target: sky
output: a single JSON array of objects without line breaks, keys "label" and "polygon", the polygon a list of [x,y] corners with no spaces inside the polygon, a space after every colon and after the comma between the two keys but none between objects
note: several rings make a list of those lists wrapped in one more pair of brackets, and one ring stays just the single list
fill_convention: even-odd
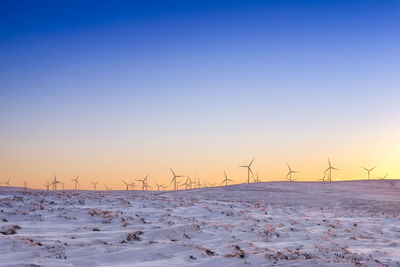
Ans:
[{"label": "sky", "polygon": [[12,186],[22,186],[26,179],[29,187],[41,188],[55,173],[68,189],[73,187],[72,179],[79,174],[83,190],[91,187],[90,181],[100,181],[99,187],[123,188],[122,180],[136,180],[150,174],[150,186],[155,182],[169,184],[172,167],[177,174],[198,178],[209,183],[222,182],[224,169],[235,183],[245,182],[247,171],[237,166],[246,164],[254,158],[253,170],[264,181],[284,180],[288,164],[299,172],[295,177],[300,181],[315,181],[321,178],[330,158],[333,165],[339,169],[333,176],[333,180],[364,179],[367,173],[360,167],[377,167],[372,175],[399,179],[400,173],[400,30],[400,1],[359,0],[289,1],[205,1],[64,1],[2,0],[0,6],[0,183],[10,178]]}]

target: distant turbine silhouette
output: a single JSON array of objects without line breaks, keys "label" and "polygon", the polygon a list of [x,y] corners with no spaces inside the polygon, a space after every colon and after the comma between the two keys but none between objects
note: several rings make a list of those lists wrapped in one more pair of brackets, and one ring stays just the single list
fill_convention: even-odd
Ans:
[{"label": "distant turbine silhouette", "polygon": [[328,175],[329,176],[327,178],[330,183],[332,180],[332,170],[340,170],[332,166],[329,157],[328,159],[329,167],[326,169],[324,173],[327,173]]},{"label": "distant turbine silhouette", "polygon": [[4,183],[8,188],[11,184],[10,183],[10,178],[7,178],[9,179],[5,182]]},{"label": "distant turbine silhouette", "polygon": [[173,183],[174,183],[174,190],[177,190],[177,180],[176,178],[184,177],[185,176],[177,175],[176,175],[174,171],[171,169],[170,169],[174,177],[172,179],[170,185]]},{"label": "distant turbine silhouette", "polygon": [[126,189],[128,192],[129,188],[130,184],[129,184],[123,180],[121,181],[126,185]]},{"label": "distant turbine silhouette", "polygon": [[223,180],[221,184],[224,184],[224,182],[226,187],[228,184],[228,182],[233,182],[233,180],[229,179],[227,176],[226,172],[224,170],[224,175],[225,179]]},{"label": "distant turbine silhouette", "polygon": [[186,179],[185,183],[181,184],[182,186],[184,185],[186,190],[190,188],[191,190],[192,188],[191,184],[192,186],[192,181],[191,181],[189,176],[187,176]]},{"label": "distant turbine silhouette", "polygon": [[134,181],[133,181],[128,185],[131,186],[131,190],[134,190],[136,183],[135,185]]},{"label": "distant turbine silhouette", "polygon": [[370,173],[377,167],[375,167],[368,169],[364,167],[361,167],[366,171],[367,171],[368,176],[368,180],[370,180]]},{"label": "distant turbine silhouette", "polygon": [[79,174],[75,179],[71,179],[71,181],[74,181],[74,189],[77,190],[77,186],[79,185],[79,180],[78,182]]},{"label": "distant turbine silhouette", "polygon": [[61,182],[62,186],[62,190],[66,189],[65,188],[65,183],[63,182]]},{"label": "distant turbine silhouette", "polygon": [[93,190],[96,191],[96,187],[99,182],[99,181],[95,182],[91,182],[93,185]]},{"label": "distant turbine silhouette", "polygon": [[54,174],[52,183],[53,187],[53,190],[57,190],[57,184],[60,184],[61,182],[57,180],[55,172]]},{"label": "distant turbine silhouette", "polygon": [[24,184],[24,192],[26,192],[27,188],[27,183],[25,179]]},{"label": "distant turbine silhouette", "polygon": [[327,178],[326,179],[327,173],[325,172],[324,171],[323,176],[321,179],[318,179],[323,182],[325,182]]},{"label": "distant turbine silhouette", "polygon": [[250,172],[253,176],[253,173],[251,169],[251,166],[254,160],[254,157],[251,162],[250,161],[249,165],[243,165],[238,167],[248,168],[247,169],[248,175],[247,179],[247,183],[250,183]]},{"label": "distant turbine silhouette", "polygon": [[388,174],[384,175],[386,176],[380,177],[376,177],[379,179],[383,180],[387,178],[388,176]]},{"label": "distant turbine silhouette", "polygon": [[157,185],[157,190],[160,191],[160,188],[164,188],[164,185],[163,184],[159,184],[155,183],[156,187]]},{"label": "distant turbine silhouette", "polygon": [[141,179],[136,180],[139,181],[142,183],[142,190],[147,190],[148,186],[149,188],[150,186],[149,187],[147,183],[147,179],[149,175],[147,175],[144,179],[140,180]]},{"label": "distant turbine silhouette", "polygon": [[188,175],[189,183],[190,190],[191,189],[193,189],[193,184],[195,184],[195,181],[194,183]]},{"label": "distant turbine silhouette", "polygon": [[298,172],[291,169],[288,163],[287,166],[289,170],[289,171],[286,176],[286,179],[289,181],[294,181],[294,179],[292,179],[292,174],[298,173]]},{"label": "distant turbine silhouette", "polygon": [[255,183],[258,183],[262,181],[259,179],[259,175],[257,171],[256,176],[255,180],[253,177]]},{"label": "distant turbine silhouette", "polygon": [[200,178],[198,178],[197,181],[196,188],[201,188],[202,186],[201,181],[200,183]]},{"label": "distant turbine silhouette", "polygon": [[48,180],[47,183],[44,185],[42,186],[45,186],[47,191],[49,191],[49,189],[52,184],[52,182],[51,184]]},{"label": "distant turbine silhouette", "polygon": [[109,187],[108,187],[105,183],[105,187],[106,191],[109,191],[113,189]]},{"label": "distant turbine silhouette", "polygon": [[149,190],[148,189],[149,186],[150,188],[152,187],[148,185],[148,181],[147,180],[149,176],[150,175],[146,175],[145,179],[144,177],[144,182],[145,190]]}]

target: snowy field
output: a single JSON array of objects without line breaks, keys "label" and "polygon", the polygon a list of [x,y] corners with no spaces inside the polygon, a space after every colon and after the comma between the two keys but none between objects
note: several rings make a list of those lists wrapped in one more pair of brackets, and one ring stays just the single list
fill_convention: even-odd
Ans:
[{"label": "snowy field", "polygon": [[0,266],[271,266],[400,266],[400,180],[375,181],[319,182],[278,182],[236,185],[228,187],[207,188],[173,192],[169,191],[96,191],[30,191],[25,193],[16,189],[0,188]]}]

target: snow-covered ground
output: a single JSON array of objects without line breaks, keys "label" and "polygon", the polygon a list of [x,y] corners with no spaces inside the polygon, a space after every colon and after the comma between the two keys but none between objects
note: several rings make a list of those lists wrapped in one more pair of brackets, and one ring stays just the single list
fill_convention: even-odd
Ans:
[{"label": "snow-covered ground", "polygon": [[353,181],[328,183],[294,182],[278,182],[236,185],[227,187],[207,188],[173,192],[169,191],[96,191],[30,191],[25,193],[18,189],[0,188],[0,266],[207,266],[270,266],[400,266],[400,180],[382,181]]}]

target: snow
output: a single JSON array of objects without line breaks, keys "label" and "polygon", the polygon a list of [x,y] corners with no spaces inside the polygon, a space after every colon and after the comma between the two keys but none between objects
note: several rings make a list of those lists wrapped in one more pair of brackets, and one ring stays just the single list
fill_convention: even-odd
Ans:
[{"label": "snow", "polygon": [[25,192],[17,188],[0,187],[0,266],[99,266],[269,266],[400,266],[400,180],[372,180],[324,183],[320,182],[276,182],[245,184],[221,187],[176,191],[51,191],[29,190]]}]

